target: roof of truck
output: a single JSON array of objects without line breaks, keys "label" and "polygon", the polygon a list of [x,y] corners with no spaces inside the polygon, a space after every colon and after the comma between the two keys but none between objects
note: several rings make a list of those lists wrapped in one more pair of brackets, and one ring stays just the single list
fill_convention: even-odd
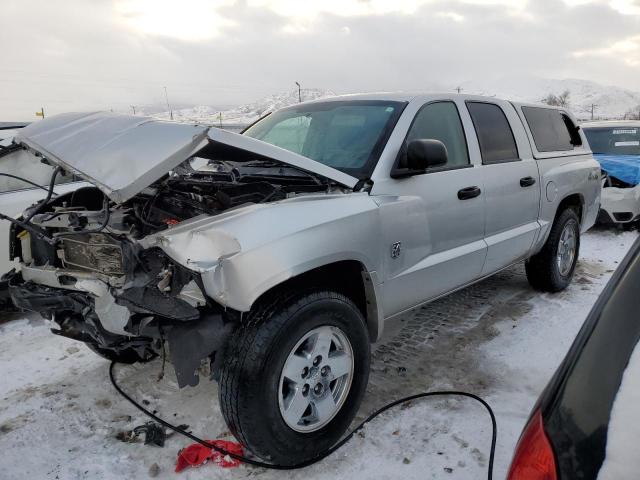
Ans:
[{"label": "roof of truck", "polygon": [[[364,93],[348,94],[322,98],[303,103],[317,103],[335,101],[364,100],[392,101],[411,102],[413,101],[424,102],[434,99],[440,99],[444,98],[451,99],[458,99],[478,101],[507,101],[518,107],[526,106],[535,107],[540,107],[552,109],[566,110],[566,108],[540,104],[512,101],[507,99],[490,96],[463,94],[447,92],[375,92],[371,93]],[[295,108],[296,104],[286,108]]]},{"label": "roof of truck", "polygon": [[373,92],[369,93],[362,93],[346,94],[322,98],[310,101],[304,103],[312,103],[328,101],[361,100],[377,100],[400,101],[408,101],[434,98],[440,98],[444,96],[451,98],[476,99],[492,99],[497,100],[496,97],[462,94],[447,92]]}]

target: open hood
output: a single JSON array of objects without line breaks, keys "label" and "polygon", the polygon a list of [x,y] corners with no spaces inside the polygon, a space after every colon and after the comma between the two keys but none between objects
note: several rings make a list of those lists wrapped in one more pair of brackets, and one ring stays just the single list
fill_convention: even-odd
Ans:
[{"label": "open hood", "polygon": [[101,112],[63,114],[30,124],[16,135],[14,142],[23,145],[40,154],[52,163],[58,165],[95,185],[112,200],[117,203],[125,202],[208,145],[232,153],[235,160],[271,159],[319,175],[350,188],[357,184],[358,179],[303,156],[249,137],[207,126],[184,124],[156,120],[149,118]]}]

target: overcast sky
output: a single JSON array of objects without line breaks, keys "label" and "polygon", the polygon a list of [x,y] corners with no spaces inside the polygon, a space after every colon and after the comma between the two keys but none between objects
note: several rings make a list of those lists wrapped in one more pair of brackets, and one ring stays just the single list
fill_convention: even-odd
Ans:
[{"label": "overcast sky", "polygon": [[515,75],[532,75],[550,78],[580,78],[640,90],[640,0],[246,0],[3,0],[0,9],[0,120],[34,120],[34,112],[43,105],[47,114],[64,111],[113,108],[121,111],[131,105],[161,103],[166,85],[171,103],[224,105],[254,101],[264,95],[294,88],[296,79],[305,87],[325,88],[340,93],[377,90],[422,90],[436,87],[452,89],[461,82]]}]

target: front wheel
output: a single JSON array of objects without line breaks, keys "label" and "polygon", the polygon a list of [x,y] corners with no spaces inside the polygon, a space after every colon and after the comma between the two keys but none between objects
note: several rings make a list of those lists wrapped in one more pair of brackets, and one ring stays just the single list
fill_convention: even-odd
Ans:
[{"label": "front wheel", "polygon": [[366,388],[368,379],[370,347],[365,321],[359,309],[346,296],[330,291],[317,291],[291,297],[253,314],[234,334],[229,344],[220,376],[219,396],[222,413],[232,433],[251,451],[261,457],[283,465],[290,465],[310,460],[337,442],[354,418]]},{"label": "front wheel", "polygon": [[548,292],[557,292],[566,288],[571,282],[579,255],[580,239],[580,229],[578,216],[573,208],[568,208],[561,212],[554,222],[547,240],[541,251],[525,262],[525,269],[529,282],[535,289]]}]

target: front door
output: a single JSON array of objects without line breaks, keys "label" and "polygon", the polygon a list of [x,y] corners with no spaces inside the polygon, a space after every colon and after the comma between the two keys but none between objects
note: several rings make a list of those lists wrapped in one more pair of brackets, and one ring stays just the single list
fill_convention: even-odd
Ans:
[{"label": "front door", "polygon": [[[471,162],[464,131],[458,108],[453,101],[439,101],[425,104],[418,112],[408,132],[406,142],[416,139],[436,139],[444,143],[448,152],[448,164],[429,170],[423,174],[374,185],[373,194],[379,196],[383,243],[389,250],[385,255],[385,284],[383,290],[385,316],[390,316],[463,285],[479,277],[485,260],[483,183],[479,168]],[[388,197],[384,194],[391,193],[395,196]]]}]

